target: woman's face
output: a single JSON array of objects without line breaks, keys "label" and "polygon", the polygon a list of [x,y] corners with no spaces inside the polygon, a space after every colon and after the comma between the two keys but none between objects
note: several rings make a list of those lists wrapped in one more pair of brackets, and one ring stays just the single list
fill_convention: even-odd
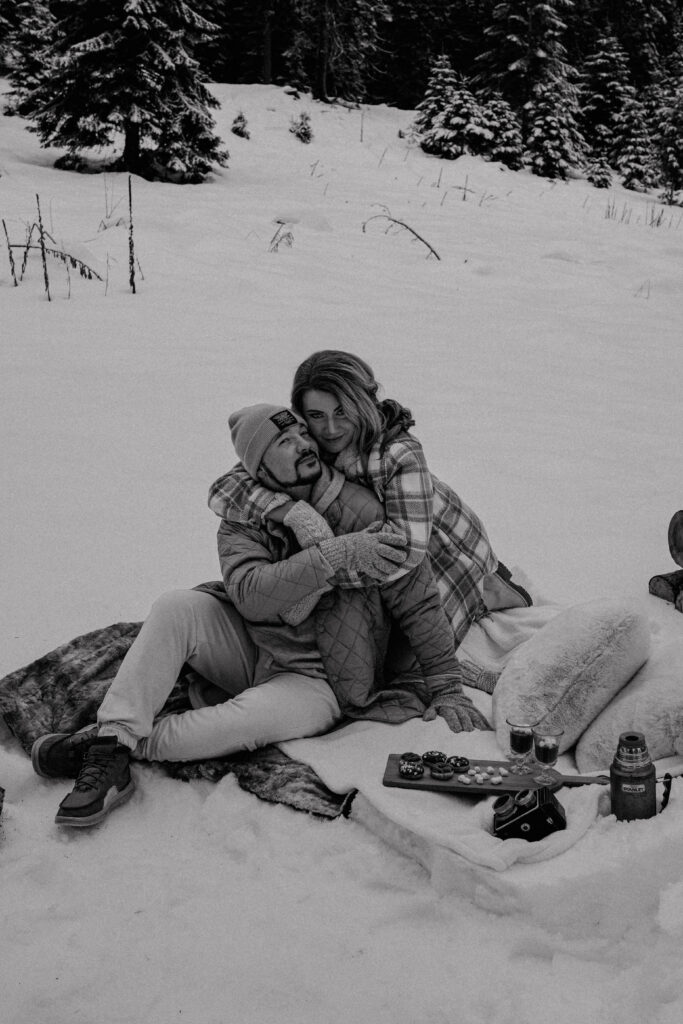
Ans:
[{"label": "woman's face", "polygon": [[330,392],[313,389],[304,392],[302,399],[302,409],[310,432],[321,448],[328,454],[338,455],[353,442],[355,434],[355,426],[345,414],[336,396]]}]

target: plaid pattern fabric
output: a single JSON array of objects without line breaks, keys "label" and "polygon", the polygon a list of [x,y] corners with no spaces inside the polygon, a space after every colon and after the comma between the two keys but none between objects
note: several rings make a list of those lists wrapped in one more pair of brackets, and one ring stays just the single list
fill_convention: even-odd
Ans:
[{"label": "plaid pattern fabric", "polygon": [[264,487],[253,479],[244,468],[240,461],[234,467],[212,484],[209,490],[208,503],[210,509],[220,518],[224,518],[231,522],[246,525],[259,526],[267,513],[292,499],[286,495],[275,492]]},{"label": "plaid pattern fabric", "polygon": [[[484,614],[486,609],[478,586],[483,577],[496,570],[497,562],[481,520],[451,488],[430,473],[420,442],[408,433],[399,436],[382,454],[378,444],[370,453],[366,469],[357,453],[349,448],[337,458],[335,466],[348,479],[368,487],[375,493],[384,507],[387,520],[407,538],[409,554],[397,578],[414,568],[428,554],[446,615],[451,623],[457,644],[461,641],[470,625]],[[235,523],[258,525],[265,514],[289,499],[284,495],[278,495],[254,482],[241,465],[237,465],[215,482],[209,491],[209,507],[220,517]],[[363,583],[339,571],[334,578],[337,586],[358,587]]]},{"label": "plaid pattern fabric", "polygon": [[335,464],[347,478],[366,485],[374,491],[384,506],[387,520],[407,538],[409,555],[401,570],[409,571],[428,553],[444,609],[453,627],[456,642],[461,641],[469,625],[486,612],[478,585],[485,575],[495,571],[497,561],[481,520],[451,488],[430,473],[420,441],[408,434],[402,434],[381,455],[378,445],[370,452],[366,470],[359,456],[348,449],[339,456]]}]

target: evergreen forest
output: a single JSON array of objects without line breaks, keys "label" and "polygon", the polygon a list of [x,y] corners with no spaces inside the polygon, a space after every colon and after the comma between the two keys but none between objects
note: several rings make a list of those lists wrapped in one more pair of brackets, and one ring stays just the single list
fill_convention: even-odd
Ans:
[{"label": "evergreen forest", "polygon": [[683,185],[683,4],[678,0],[237,0],[0,0],[0,73],[10,80],[10,92],[3,97],[5,113],[25,116],[43,144],[67,148],[61,164],[79,169],[82,150],[123,140],[118,166],[154,177],[174,176],[179,181],[200,181],[214,164],[226,164],[229,156],[213,132],[211,81],[276,84],[326,103],[384,103],[416,112],[409,131],[426,152],[451,160],[467,151],[551,178],[568,176],[576,167],[598,187],[608,187],[614,178],[633,190],[659,187],[666,202],[677,202]]}]

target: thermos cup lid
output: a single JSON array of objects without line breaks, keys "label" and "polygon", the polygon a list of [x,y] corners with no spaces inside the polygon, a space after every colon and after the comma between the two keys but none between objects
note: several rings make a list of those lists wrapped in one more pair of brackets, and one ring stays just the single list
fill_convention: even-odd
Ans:
[{"label": "thermos cup lid", "polygon": [[625,766],[631,767],[647,765],[651,763],[646,741],[643,733],[632,731],[623,733],[619,736],[618,748],[615,757],[615,761]]}]

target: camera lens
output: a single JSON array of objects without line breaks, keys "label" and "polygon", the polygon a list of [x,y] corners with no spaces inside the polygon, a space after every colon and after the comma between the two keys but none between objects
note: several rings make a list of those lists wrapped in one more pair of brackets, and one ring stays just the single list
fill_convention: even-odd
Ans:
[{"label": "camera lens", "polygon": [[499,823],[505,820],[515,813],[515,804],[511,795],[507,794],[499,797],[494,801],[493,808],[496,821]]},{"label": "camera lens", "polygon": [[528,789],[527,790],[523,790],[518,793],[515,798],[515,803],[518,807],[523,808],[528,807],[534,804],[536,798],[534,792]]}]

